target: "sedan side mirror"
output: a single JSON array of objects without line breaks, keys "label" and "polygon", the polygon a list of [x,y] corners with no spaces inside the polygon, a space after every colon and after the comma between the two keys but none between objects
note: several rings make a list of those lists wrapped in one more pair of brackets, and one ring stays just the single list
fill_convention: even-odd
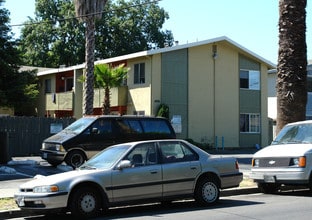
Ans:
[{"label": "sedan side mirror", "polygon": [[125,168],[130,168],[132,165],[130,160],[123,160],[117,165],[117,169],[121,170]]}]

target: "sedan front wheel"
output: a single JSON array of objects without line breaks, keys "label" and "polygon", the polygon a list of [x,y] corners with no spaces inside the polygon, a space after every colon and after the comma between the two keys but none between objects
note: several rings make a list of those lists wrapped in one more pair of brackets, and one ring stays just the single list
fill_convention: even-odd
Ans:
[{"label": "sedan front wheel", "polygon": [[72,198],[70,204],[69,203],[70,210],[73,216],[80,219],[81,218],[88,218],[95,217],[100,213],[101,205],[101,200],[99,194],[96,190],[88,188],[89,187],[84,187],[76,190],[72,196]]}]

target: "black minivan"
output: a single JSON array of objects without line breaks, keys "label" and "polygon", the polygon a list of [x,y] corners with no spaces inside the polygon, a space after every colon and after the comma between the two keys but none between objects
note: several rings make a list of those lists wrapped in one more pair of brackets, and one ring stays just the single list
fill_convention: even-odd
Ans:
[{"label": "black minivan", "polygon": [[89,116],[81,118],[70,125],[60,132],[44,140],[42,144],[41,157],[49,162],[51,165],[56,166],[60,164],[64,161],[74,168],[78,167],[91,157],[108,146],[120,143],[145,140],[160,139],[173,139],[177,137],[170,123],[167,119],[161,117],[139,116],[119,116],[103,115],[101,116]]}]

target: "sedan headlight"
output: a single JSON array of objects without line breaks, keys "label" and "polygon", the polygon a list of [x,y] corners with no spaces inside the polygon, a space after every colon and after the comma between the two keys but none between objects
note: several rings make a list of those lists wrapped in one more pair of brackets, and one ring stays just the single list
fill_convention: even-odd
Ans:
[{"label": "sedan headlight", "polygon": [[301,156],[303,157],[291,158],[289,166],[298,167],[305,167],[306,165],[306,158],[305,156]]},{"label": "sedan headlight", "polygon": [[59,190],[58,186],[54,185],[50,185],[52,186],[38,186],[33,189],[33,192],[36,193],[45,193],[58,192]]}]

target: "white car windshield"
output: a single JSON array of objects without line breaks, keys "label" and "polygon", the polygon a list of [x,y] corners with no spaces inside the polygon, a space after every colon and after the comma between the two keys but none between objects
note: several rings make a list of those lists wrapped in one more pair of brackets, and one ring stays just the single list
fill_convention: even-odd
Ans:
[{"label": "white car windshield", "polygon": [[79,169],[107,169],[112,167],[116,162],[120,160],[122,156],[126,153],[130,146],[131,145],[118,145],[120,146],[116,146],[108,148],[102,151],[93,157],[81,166]]},{"label": "white car windshield", "polygon": [[95,118],[91,118],[92,117],[88,118],[82,118],[69,125],[69,126],[64,129],[64,131],[71,131],[75,133],[80,133],[85,129],[92,123],[97,119]]},{"label": "white car windshield", "polygon": [[283,144],[306,143],[312,143],[312,124],[302,124],[298,125],[289,125],[284,127],[280,132],[276,138],[272,143],[274,145],[279,144]]}]

